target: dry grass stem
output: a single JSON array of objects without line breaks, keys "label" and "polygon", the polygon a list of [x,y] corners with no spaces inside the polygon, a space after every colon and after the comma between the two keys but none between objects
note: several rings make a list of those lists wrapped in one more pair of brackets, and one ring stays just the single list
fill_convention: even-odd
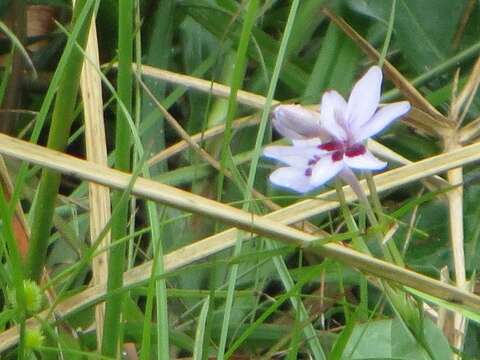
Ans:
[{"label": "dry grass stem", "polygon": [[[266,219],[245,214],[237,210],[181,191],[178,197],[173,196],[176,191],[164,186],[144,179],[138,179],[132,193],[187,210],[221,218],[227,222],[268,236],[272,236],[297,245],[316,238],[290,228],[281,227],[278,223],[269,223]],[[82,162],[72,166],[72,159],[65,155],[52,152],[46,154],[44,149],[30,145],[36,148],[25,151],[25,143],[0,135],[0,142],[5,142],[3,149],[7,149],[4,153],[73,175],[109,186],[124,188],[128,183],[128,175],[119,173],[109,169],[91,168],[94,164]],[[479,304],[476,296],[455,289],[448,285],[441,285],[436,281],[380,261],[366,257],[336,245],[328,245],[320,250],[324,255],[343,260],[365,271],[377,273],[377,262],[381,263],[381,271],[383,278],[399,280],[409,286],[417,287],[418,279],[413,282],[409,280],[409,276],[421,278],[420,284],[437,296],[444,297],[447,292],[450,300],[459,297],[464,304],[475,306]],[[444,171],[478,159],[479,143],[467,147],[378,175],[376,181],[380,191]],[[229,230],[234,236],[228,235],[228,231],[214,236],[217,242],[207,238],[200,242],[188,246],[166,256],[168,271],[193,262],[233,245],[224,240],[235,239],[235,230]],[[337,206],[336,202],[325,200],[306,200],[286,209],[282,209],[274,213],[279,220],[291,223]],[[81,294],[83,300],[75,306],[79,299],[69,298],[58,307],[59,313],[65,315],[64,311],[70,313],[81,306],[87,306],[99,300],[106,293],[102,285],[98,285],[93,293],[90,288]],[[126,284],[132,285],[148,278],[150,264],[146,263],[126,274]],[[246,93],[243,100],[249,105],[259,107],[263,102],[264,98]],[[219,95],[228,93],[229,88],[220,85],[215,89]],[[206,91],[203,80],[195,86]],[[350,201],[354,199],[353,194],[349,194],[346,190]],[[382,149],[378,152],[388,153],[387,149]],[[189,76],[187,81],[193,80]],[[396,156],[390,152],[389,156]],[[98,292],[99,287],[103,290]],[[74,299],[75,303],[69,302]],[[391,270],[385,273],[386,269]]]},{"label": "dry grass stem", "polygon": [[[463,200],[463,168],[459,167],[448,171],[447,176],[449,182],[454,188],[447,194],[449,213],[450,237],[452,249],[454,268],[456,286],[467,291],[467,285],[465,265],[464,242],[464,226],[463,221],[464,217]],[[469,109],[480,82],[480,58],[478,58],[474,66],[469,79],[458,96],[454,92],[449,118],[456,123],[456,130],[460,129],[460,127]],[[457,349],[461,350],[463,346],[466,326],[466,318],[460,313],[456,311],[453,315],[453,321],[446,323],[446,333],[449,338],[451,344]],[[444,138],[445,150],[447,152],[461,147],[458,140],[457,131],[453,131],[451,135]]]},{"label": "dry grass stem", "polygon": [[[98,73],[99,63],[99,54],[95,23],[93,20],[90,30],[85,52],[91,61],[85,61],[82,72],[80,85],[84,108],[86,156],[88,160],[103,166],[107,166],[107,157],[106,140],[103,113],[103,104],[101,79]],[[111,217],[110,198],[109,188],[95,183],[89,183],[89,202],[90,240],[92,245],[100,234]],[[107,252],[103,251],[93,258],[92,263],[93,281],[95,285],[107,282],[108,264]],[[96,307],[95,316],[97,343],[100,347],[102,341],[104,314],[105,308],[103,303]],[[108,249],[110,243],[110,233],[108,232],[100,243],[100,248]]]},{"label": "dry grass stem", "polygon": [[[193,89],[223,97],[228,97],[230,93],[230,87],[222,84],[176,73],[142,64],[140,68],[142,74],[153,77],[157,79],[184,86],[190,89]],[[254,108],[261,109],[265,103],[265,99],[263,96],[254,94],[250,92],[239,90],[237,94],[237,101],[242,104],[247,105]],[[278,104],[278,101],[273,101],[272,106]],[[134,65],[134,69],[136,70],[137,65]]]},{"label": "dry grass stem", "polygon": [[[464,226],[463,221],[464,217],[463,200],[463,169],[460,167],[447,171],[447,177],[449,182],[454,188],[447,194],[449,213],[450,236],[453,258],[455,278],[455,284],[463,290],[467,290],[467,284],[465,264],[464,243]],[[480,83],[480,56],[475,64],[467,82],[458,95],[454,91],[449,117],[456,125],[455,129],[450,136],[444,137],[445,151],[447,152],[461,147],[459,141],[458,131],[469,110]],[[466,319],[460,312],[454,312],[452,322],[446,322],[445,330],[451,344],[460,351],[463,347],[466,325]],[[458,70],[455,77],[458,78]]]},{"label": "dry grass stem", "polygon": [[[189,148],[189,144],[186,140],[181,140],[175,144],[163,150],[149,159],[147,162],[148,166],[153,166],[158,163],[178,154],[179,153]],[[205,141],[224,133],[225,126],[224,124],[220,124],[209,129],[203,132],[190,136],[190,141],[191,141],[197,144],[203,141]],[[236,130],[255,125],[259,124],[259,118],[256,116],[248,116],[235,120],[232,124],[232,129]]]},{"label": "dry grass stem", "polygon": [[399,226],[398,222],[395,222],[386,232],[384,236],[383,235],[382,244],[384,245],[393,238],[393,237],[399,228]]},{"label": "dry grass stem", "polygon": [[[165,81],[207,93],[226,98],[230,95],[230,87],[222,84],[194,77],[152,67],[145,65],[141,65],[142,74],[153,77],[156,79]],[[428,134],[447,135],[451,130],[453,124],[447,121],[441,114],[433,115],[414,107],[410,112],[403,120],[412,127]],[[242,104],[258,109],[262,109],[265,103],[265,97],[245,91],[239,91],[237,101]],[[395,76],[400,77],[399,83],[405,84],[402,86],[416,91],[400,73],[392,67],[395,71]],[[319,105],[307,106],[312,109],[319,110]],[[272,103],[273,107],[281,102],[274,100]],[[414,95],[422,97],[423,101],[429,104],[418,92]],[[218,132],[212,132],[212,136]]]},{"label": "dry grass stem", "polygon": [[457,49],[459,45],[466,26],[470,17],[475,9],[475,5],[477,4],[477,0],[468,0],[468,3],[466,4],[460,20],[459,25],[455,34],[453,41],[453,48]]},{"label": "dry grass stem", "polygon": [[[449,213],[450,235],[453,256],[455,279],[455,285],[466,291],[465,259],[464,250],[464,232],[463,219],[464,215],[463,208],[463,178],[463,169],[460,167],[448,171],[448,179],[451,185],[456,187],[447,193]],[[466,320],[461,313],[457,312],[453,314],[453,324],[451,343],[456,349],[461,349],[463,345],[464,335]]]},{"label": "dry grass stem", "polygon": [[[190,136],[176,120],[160,103],[140,78],[137,77],[137,79],[146,93],[150,98],[155,105],[164,116],[166,120],[169,124],[186,143],[204,160],[217,170],[222,171],[220,163],[194,141],[192,139]],[[260,199],[271,209],[278,209],[278,205],[277,205],[255,189],[252,189],[252,193],[256,198]],[[233,179],[231,172],[227,170],[224,170],[224,175],[231,179]]]},{"label": "dry grass stem", "polygon": [[[385,60],[383,66],[386,75],[412,104],[423,110],[436,119],[447,122],[448,121],[434,106],[430,104],[422,94],[406,79],[403,76],[391,63]],[[349,37],[371,58],[374,60],[378,60],[380,56],[379,52],[374,48],[344,20],[325,8],[322,12],[328,17]]]},{"label": "dry grass stem", "polygon": [[465,260],[463,246],[464,235],[463,228],[463,172],[462,168],[455,168],[447,172],[448,180],[453,188],[447,194],[449,205],[450,235],[452,243],[453,254],[455,273],[455,283],[460,287],[464,288],[466,283],[465,272]]},{"label": "dry grass stem", "polygon": [[[30,46],[25,4],[8,8],[5,25],[0,19],[0,40],[12,46],[12,52],[0,57],[4,70],[0,98],[6,97],[0,113],[10,131],[0,131],[0,189],[4,194],[4,308],[0,344],[0,358],[48,354],[92,353],[99,358],[145,359],[158,352],[161,358],[205,358],[216,352],[219,358],[298,356],[309,353],[313,358],[356,357],[373,350],[349,333],[368,332],[370,338],[400,324],[409,334],[402,349],[414,357],[444,357],[459,360],[476,350],[474,327],[480,323],[480,297],[475,262],[480,230],[475,228],[476,170],[480,162],[480,111],[477,105],[480,85],[480,42],[471,36],[479,0],[464,0],[460,7],[447,2],[432,9],[399,1],[386,4],[294,0],[290,8],[259,2],[220,1],[214,8],[168,1],[155,8],[143,8],[138,1],[119,2],[116,14],[100,32],[98,0],[71,0],[71,14],[59,23],[53,19],[64,11],[50,4],[36,8],[42,26],[41,47]],[[51,70],[37,75],[31,57]],[[271,332],[270,341],[248,348],[267,332]],[[101,39],[111,34],[117,40],[103,48]],[[386,357],[397,344],[393,336],[384,352]],[[435,19],[447,11],[440,28]],[[348,19],[363,16],[362,24]],[[328,332],[329,342],[317,338]],[[52,59],[48,46],[57,49]],[[35,327],[45,339],[31,331]],[[375,30],[364,37],[366,28]]]},{"label": "dry grass stem", "polygon": [[480,117],[479,117],[469,123],[460,129],[458,137],[459,137],[459,141],[461,144],[465,144],[477,138],[480,134]]},{"label": "dry grass stem", "polygon": [[[444,331],[445,335],[449,338],[451,338],[448,333],[451,332],[452,326],[448,325],[449,316],[450,312],[449,311],[443,308],[438,309],[437,326]],[[450,283],[449,271],[448,266],[444,266],[440,271],[440,281],[441,281],[445,283]]]},{"label": "dry grass stem", "polygon": [[[190,212],[205,215],[247,231],[298,246],[308,246],[316,237],[266,218],[247,213],[227,205],[143,178],[138,178],[132,188],[132,194]],[[40,165],[84,180],[91,181],[118,189],[126,189],[130,181],[130,175],[83,160],[79,159],[4,135],[0,135],[0,153]],[[316,250],[323,255],[346,263],[363,271],[416,288],[436,296],[470,306],[480,306],[480,298],[427,277],[365,255],[335,244],[328,244]],[[406,166],[402,169],[396,169],[384,174],[384,180],[389,178],[394,186],[423,177],[432,175],[436,171],[444,171],[478,159],[480,155],[480,144],[474,144],[469,146]],[[397,176],[406,168],[410,176]]]},{"label": "dry grass stem", "polygon": [[[408,225],[407,232],[405,238],[404,244],[402,250],[402,255],[405,255],[408,248],[412,239],[413,234],[414,230],[416,227],[417,222],[419,219],[418,212],[420,205],[418,202],[413,209],[412,212]],[[424,193],[424,189],[422,188],[417,195],[417,199],[421,197]]]},{"label": "dry grass stem", "polygon": [[[174,83],[205,92],[213,92],[216,96],[228,97],[231,88],[227,86],[197,78],[151,67],[142,65],[141,70],[146,66],[147,70],[144,74],[158,79]],[[420,131],[430,134],[435,134],[441,137],[451,134],[453,125],[416,108],[412,108],[408,115],[403,119],[407,124]],[[188,141],[184,140],[166,149],[149,159],[147,163],[151,166],[172,156],[189,147],[189,146],[194,148],[192,142],[196,144],[203,140],[222,134],[224,129],[224,124],[213,127],[204,132],[189,137]],[[401,164],[408,164],[410,161],[384,146],[374,140],[370,140],[368,144],[369,148],[375,153],[383,157],[397,162]],[[237,99],[240,103],[260,109],[265,105],[265,97],[244,91]],[[258,124],[259,119],[256,117],[238,119],[234,123],[233,128],[237,129]],[[426,180],[426,184],[429,189],[434,189],[443,185],[449,184],[445,181],[436,175],[435,179]],[[319,110],[319,105],[312,105],[306,107],[312,110]],[[174,119],[174,128],[179,127],[178,123]],[[159,108],[164,114],[167,110],[160,106]],[[273,101],[273,104],[279,104],[279,101]]]},{"label": "dry grass stem", "polygon": [[[463,88],[461,92],[452,105],[451,113],[451,117],[456,123],[456,128],[459,129],[463,122],[469,110],[479,86],[480,82],[480,57],[478,57],[467,82]],[[463,112],[461,113],[460,111],[463,107]]]},{"label": "dry grass stem", "polygon": [[[369,139],[367,145],[370,151],[390,161],[403,165],[412,164],[413,162],[378,142]],[[449,186],[449,183],[440,176],[436,175],[423,180],[424,185],[430,190],[435,191]]]},{"label": "dry grass stem", "polygon": [[416,107],[412,107],[411,111],[401,120],[420,133],[426,134],[430,136],[435,136],[438,138],[443,138],[450,135],[453,129],[455,128],[455,124],[451,122],[447,122],[442,118],[436,117]]}]

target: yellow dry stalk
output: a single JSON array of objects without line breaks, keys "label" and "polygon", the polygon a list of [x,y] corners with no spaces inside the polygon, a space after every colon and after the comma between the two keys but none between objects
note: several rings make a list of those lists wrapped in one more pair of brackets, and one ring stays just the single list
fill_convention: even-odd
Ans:
[{"label": "yellow dry stalk", "polygon": [[[308,248],[318,237],[284,225],[284,223],[293,223],[339,206],[333,198],[328,199],[332,194],[327,194],[327,199],[309,199],[279,210],[265,217],[253,215],[221,203],[143,178],[138,178],[132,188],[132,194],[187,211],[211,217],[247,231],[286,243]],[[480,298],[473,294],[425,276],[357,252],[337,244],[328,244],[318,247],[307,249],[337,260],[362,271],[421,291],[445,300],[464,305],[473,309],[480,310]],[[127,189],[132,175],[124,173],[14,138],[0,134],[0,153],[58,171],[64,174],[118,189]],[[480,159],[480,142],[377,175],[375,181],[379,191],[389,189],[467,164]],[[165,256],[165,270],[171,271],[233,245],[235,241],[235,230],[231,230],[185,247]],[[96,285],[61,302],[55,312],[57,316],[65,316],[85,307],[98,302],[106,293],[105,285]],[[126,273],[125,278],[125,286],[129,286],[146,280],[150,275],[151,263],[146,263]],[[0,350],[8,348],[18,341],[16,327],[0,334]],[[347,197],[351,202],[356,197],[346,188]]]},{"label": "yellow dry stalk", "polygon": [[[102,88],[101,79],[98,72],[99,66],[99,58],[98,45],[95,21],[92,21],[85,51],[86,55],[90,61],[85,61],[83,66],[80,85],[82,97],[85,127],[86,158],[90,161],[107,167],[107,152],[103,110]],[[89,183],[89,204],[90,242],[94,243],[111,217],[110,198],[110,192],[108,188],[94,183]],[[92,261],[93,284],[106,283],[108,274],[108,265],[107,252],[100,252]],[[102,343],[104,313],[105,309],[102,303],[95,308],[95,322],[97,338],[97,345]],[[110,233],[108,232],[103,238],[100,244],[100,248],[107,249],[110,244]]]}]

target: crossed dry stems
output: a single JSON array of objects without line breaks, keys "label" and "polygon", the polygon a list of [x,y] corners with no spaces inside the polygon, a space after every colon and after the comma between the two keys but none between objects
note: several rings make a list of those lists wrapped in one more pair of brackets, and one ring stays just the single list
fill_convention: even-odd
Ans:
[{"label": "crossed dry stems", "polygon": [[[415,163],[411,162],[378,143],[370,141],[368,146],[375,153],[404,165],[374,177],[377,191],[382,192],[420,179],[431,189],[437,190],[453,185],[446,197],[450,211],[450,232],[454,257],[456,287],[359,253],[337,244],[311,245],[328,234],[312,235],[285,225],[306,220],[310,217],[339,207],[333,191],[322,193],[317,198],[304,200],[285,208],[279,209],[263,217],[255,216],[226,205],[142,178],[136,179],[131,190],[133,194],[188,211],[220,219],[226,223],[253,233],[299,246],[342,261],[358,269],[395,282],[408,288],[414,288],[444,300],[463,305],[467,310],[476,311],[480,308],[480,298],[468,291],[463,254],[463,231],[462,166],[480,160],[480,143],[463,146],[474,140],[480,132],[480,118],[464,126],[460,126],[480,80],[480,61],[476,64],[469,81],[460,94],[454,98],[449,116],[444,116],[423,97],[387,60],[384,65],[385,73],[402,92],[405,97],[416,107],[404,121],[415,129],[439,137],[445,145],[445,151],[441,154]],[[99,161],[87,154],[90,161],[81,160],[0,134],[0,153],[46,167],[97,184],[112,188],[127,189],[131,180],[131,176],[95,163]],[[238,230],[232,228],[165,255],[165,272],[171,272],[234,245]],[[196,145],[202,140],[221,134],[223,127],[218,126],[203,133],[191,136],[183,132],[172,116],[170,122],[184,140],[151,158],[147,164],[152,165],[190,147],[197,151],[204,160],[217,169],[218,162]],[[227,86],[142,65],[140,69],[144,75],[224,97],[228,96],[230,90]],[[105,282],[98,282],[82,292],[59,302],[55,309],[56,316],[61,318],[102,301],[106,295]],[[151,276],[152,262],[147,262],[124,273],[125,289],[131,288],[148,280]],[[328,11],[324,12],[373,59],[378,59],[378,53],[346,23]],[[258,109],[266,102],[264,97],[240,90],[236,99],[241,103]],[[14,327],[0,334],[0,352],[12,346],[18,341],[18,329]],[[465,320],[461,313],[456,313],[452,342],[457,347],[461,347]],[[251,117],[234,122],[236,127],[256,125],[257,120]],[[344,188],[347,201],[354,201],[355,197],[350,188]],[[92,233],[92,239],[103,230],[100,224]],[[52,309],[38,314],[39,318],[46,318]],[[447,181],[437,174],[447,171]],[[90,217],[95,216],[95,205],[91,209]],[[92,184],[91,189],[107,189]],[[102,108],[101,98],[95,107]],[[366,184],[362,182],[363,189],[368,192]],[[103,251],[109,245],[103,244]],[[314,227],[306,228],[315,231]],[[272,203],[271,208],[277,207]]]}]

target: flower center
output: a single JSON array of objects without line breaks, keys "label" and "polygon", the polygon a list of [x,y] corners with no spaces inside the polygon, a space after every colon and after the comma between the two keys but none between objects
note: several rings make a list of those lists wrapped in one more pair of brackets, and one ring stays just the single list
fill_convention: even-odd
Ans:
[{"label": "flower center", "polygon": [[349,157],[354,157],[365,154],[366,150],[365,146],[361,144],[353,144],[353,145],[345,149],[345,155]]},{"label": "flower center", "polygon": [[366,150],[365,146],[362,144],[350,144],[347,142],[331,141],[320,145],[319,144],[318,148],[325,151],[332,152],[331,156],[334,162],[339,161],[343,159],[344,155],[348,157],[354,157],[359,156],[365,154]]},{"label": "flower center", "polygon": [[318,145],[318,148],[322,150],[329,151],[329,152],[334,151],[343,150],[345,146],[345,144],[341,142],[337,141],[329,141],[331,142],[327,142],[320,145]]},{"label": "flower center", "polygon": [[[317,146],[318,148],[327,152],[331,153],[331,157],[333,162],[341,161],[344,156],[350,157],[354,157],[362,155],[366,152],[366,147],[362,144],[350,144],[346,142],[334,141],[330,141]],[[322,157],[318,155],[314,155],[308,162],[309,167],[305,169],[304,176],[310,177],[313,171],[312,166],[316,164]]]}]

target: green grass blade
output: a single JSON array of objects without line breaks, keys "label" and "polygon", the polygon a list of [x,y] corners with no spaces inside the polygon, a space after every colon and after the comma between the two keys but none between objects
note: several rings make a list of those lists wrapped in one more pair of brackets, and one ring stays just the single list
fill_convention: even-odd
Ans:
[{"label": "green grass blade", "polygon": [[30,56],[25,48],[15,34],[8,28],[4,22],[0,21],[0,30],[4,32],[15,46],[20,52],[31,70],[34,78],[37,78],[38,76],[36,69],[32,61]]},{"label": "green grass blade", "polygon": [[[60,184],[61,175],[54,171],[43,170],[41,179],[33,212],[31,235],[26,267],[30,278],[37,280],[41,277],[46,255],[55,202]],[[70,128],[74,118],[74,112],[79,85],[80,75],[84,58],[80,51],[74,50],[70,55],[69,60],[64,69],[63,79],[60,83],[52,118],[52,122],[49,134],[47,146],[52,149],[63,150],[67,144]],[[75,4],[73,23],[81,20],[80,15],[83,10],[87,11],[78,36],[78,43],[84,46],[86,41],[91,17],[93,13],[93,1],[80,0]]]},{"label": "green grass blade", "polygon": [[393,31],[395,16],[396,4],[396,0],[393,0],[392,3],[387,32],[384,43],[382,49],[378,62],[378,67],[382,67],[387,54],[390,43],[391,38]]},{"label": "green grass blade", "polygon": [[0,235],[1,239],[6,243],[8,252],[7,254],[8,273],[11,277],[12,285],[11,291],[14,291],[15,297],[15,303],[13,304],[18,314],[16,319],[20,325],[20,342],[17,355],[19,359],[24,359],[26,354],[25,347],[25,321],[27,317],[26,298],[24,288],[25,273],[24,272],[24,266],[13,231],[12,224],[13,219],[10,211],[9,210],[9,205],[2,188],[0,186],[0,218],[2,221],[2,225]]},{"label": "green grass blade", "polygon": [[[222,195],[224,177],[223,173],[225,169],[229,168],[232,161],[231,158],[230,144],[232,135],[232,123],[236,112],[237,106],[236,95],[242,84],[245,75],[248,45],[251,33],[256,17],[259,1],[257,0],[250,0],[247,5],[244,24],[242,30],[236,56],[234,72],[232,76],[231,90],[228,102],[228,106],[225,127],[224,141],[221,152],[221,171],[219,175],[217,191],[217,198],[221,199]],[[217,355],[218,360],[223,360],[226,346],[229,324],[234,297],[235,280],[238,273],[238,266],[234,265],[231,269],[229,275],[228,295],[226,300],[224,316],[223,318]],[[238,241],[234,250],[234,255],[238,255],[241,249],[241,241]],[[232,172],[235,171],[231,168]]]},{"label": "green grass blade", "polygon": [[201,309],[197,324],[197,327],[195,335],[195,342],[193,354],[193,360],[202,360],[204,351],[208,348],[203,348],[204,342],[204,337],[207,318],[209,307],[210,301],[210,297],[207,297],[204,302]]},{"label": "green grass blade", "polygon": [[307,272],[302,274],[297,284],[294,285],[290,290],[278,297],[275,302],[271,305],[258,317],[256,321],[251,324],[234,342],[230,347],[228,351],[225,355],[227,359],[228,358],[233,355],[238,348],[252,333],[256,328],[260,325],[275,311],[286,301],[293,296],[298,292],[304,284],[315,277],[319,275],[319,271],[323,268],[321,266],[310,268]]},{"label": "green grass blade", "polygon": [[[132,39],[134,6],[132,0],[126,0],[119,3],[118,36],[118,60],[117,89],[118,97],[126,108],[126,112],[131,113],[132,107],[132,75],[133,45]],[[102,354],[106,356],[117,357],[120,344],[121,329],[120,324],[122,310],[123,294],[117,294],[106,301],[104,325],[104,335],[102,341]],[[128,120],[117,102],[117,110],[115,144],[115,167],[122,171],[129,171],[131,163],[130,156],[130,132]],[[114,291],[122,287],[126,245],[122,242],[110,250],[109,259],[107,287],[109,292]],[[122,204],[112,220],[111,238],[113,245],[126,235],[128,218],[128,204]],[[121,192],[114,192],[112,199],[112,207],[117,207],[121,198]]]}]

